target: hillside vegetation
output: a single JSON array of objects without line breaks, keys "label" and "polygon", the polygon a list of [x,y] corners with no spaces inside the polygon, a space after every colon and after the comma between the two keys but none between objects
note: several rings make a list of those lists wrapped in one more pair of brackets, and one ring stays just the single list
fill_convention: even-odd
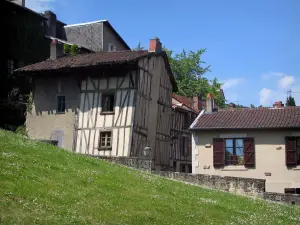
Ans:
[{"label": "hillside vegetation", "polygon": [[42,143],[31,141],[12,133],[0,130],[0,224],[134,224],[256,224],[300,224],[300,207],[267,202],[263,200],[258,200],[223,192],[206,189],[166,179],[143,172],[112,164],[95,159],[65,151]]}]

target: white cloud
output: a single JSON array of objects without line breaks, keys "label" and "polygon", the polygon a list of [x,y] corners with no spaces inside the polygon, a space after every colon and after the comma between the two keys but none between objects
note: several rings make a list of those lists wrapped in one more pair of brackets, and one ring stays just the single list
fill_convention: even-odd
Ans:
[{"label": "white cloud", "polygon": [[262,79],[267,80],[275,77],[279,77],[286,76],[286,74],[282,72],[270,72],[262,74]]},{"label": "white cloud", "polygon": [[25,1],[26,7],[27,7],[37,12],[43,12],[47,10],[53,9],[53,3],[56,1],[54,0],[27,0]]},{"label": "white cloud", "polygon": [[290,87],[295,81],[295,78],[293,76],[289,76],[287,75],[283,77],[278,81],[278,84],[279,88],[285,89]]},{"label": "white cloud", "polygon": [[266,106],[264,105],[269,105],[271,100],[272,92],[273,92],[272,90],[267,88],[263,88],[259,93],[260,97],[260,104]]},{"label": "white cloud", "polygon": [[227,89],[231,88],[238,85],[239,84],[240,84],[245,81],[243,78],[232,78],[234,79],[229,79],[223,82],[224,84],[223,83],[222,87],[224,90]]}]

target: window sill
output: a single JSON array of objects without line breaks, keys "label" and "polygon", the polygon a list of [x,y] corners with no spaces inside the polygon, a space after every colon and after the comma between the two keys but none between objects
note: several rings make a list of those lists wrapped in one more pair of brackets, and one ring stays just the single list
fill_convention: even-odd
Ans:
[{"label": "window sill", "polygon": [[98,148],[98,151],[111,151],[112,150],[111,146],[110,148]]},{"label": "window sill", "polygon": [[101,112],[100,115],[112,115],[116,112],[112,111],[107,111],[109,112]]},{"label": "window sill", "polygon": [[300,165],[297,165],[297,166],[292,169],[294,170],[300,170]]},{"label": "window sill", "polygon": [[228,166],[222,167],[224,168],[220,171],[248,171],[248,169],[244,166],[243,165],[241,166],[237,165],[239,166]]}]

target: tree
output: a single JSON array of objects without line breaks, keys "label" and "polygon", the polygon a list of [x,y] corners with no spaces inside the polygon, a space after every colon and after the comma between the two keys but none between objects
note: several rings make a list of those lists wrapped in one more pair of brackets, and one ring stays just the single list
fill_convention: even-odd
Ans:
[{"label": "tree", "polygon": [[250,108],[257,108],[253,105],[255,104],[250,104]]},{"label": "tree", "polygon": [[287,106],[296,106],[295,100],[294,97],[290,96],[288,98],[287,96],[286,105]]},{"label": "tree", "polygon": [[195,52],[191,51],[187,52],[183,50],[181,53],[173,55],[173,51],[164,48],[168,56],[171,68],[176,80],[178,88],[177,94],[184,96],[191,97],[196,96],[200,94],[205,97],[207,96],[207,93],[212,93],[214,97],[216,104],[221,108],[225,107],[225,99],[222,92],[221,87],[222,84],[218,82],[217,78],[212,79],[214,80],[209,80],[203,76],[209,70],[210,66],[202,67],[202,64],[206,63],[200,60],[203,53],[205,53],[206,49],[201,49]]},{"label": "tree", "polygon": [[140,42],[139,40],[138,46],[135,48],[132,49],[135,51],[140,51],[145,49],[146,48],[142,47]]}]

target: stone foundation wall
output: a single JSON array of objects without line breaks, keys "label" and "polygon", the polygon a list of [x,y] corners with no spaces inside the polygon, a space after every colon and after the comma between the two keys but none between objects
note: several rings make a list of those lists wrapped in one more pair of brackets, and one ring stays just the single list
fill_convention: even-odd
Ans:
[{"label": "stone foundation wall", "polygon": [[201,174],[192,174],[176,172],[166,171],[162,171],[152,170],[153,163],[152,160],[134,157],[115,157],[93,156],[102,160],[123,165],[137,169],[149,172],[153,174],[168,178],[201,186],[210,188],[234,193],[249,196],[257,197],[273,201],[287,203],[296,205],[300,205],[300,194],[289,194],[275,193],[265,192],[265,179],[257,179],[236,177],[211,175]]},{"label": "stone foundation wall", "polygon": [[264,199],[274,201],[286,203],[295,205],[299,205],[300,207],[300,194],[287,194],[277,193],[269,192],[265,192],[263,196]]},{"label": "stone foundation wall", "polygon": [[258,179],[244,178],[236,177],[208,175],[202,174],[188,174],[176,172],[162,171],[152,171],[153,174],[155,174],[173,179],[194,184],[199,185],[206,187],[215,189],[249,196],[262,197],[265,190],[265,179]]},{"label": "stone foundation wall", "polygon": [[113,163],[115,163],[123,165],[137,169],[146,171],[151,172],[152,168],[152,160],[135,157],[114,157],[96,156],[91,156]]}]

